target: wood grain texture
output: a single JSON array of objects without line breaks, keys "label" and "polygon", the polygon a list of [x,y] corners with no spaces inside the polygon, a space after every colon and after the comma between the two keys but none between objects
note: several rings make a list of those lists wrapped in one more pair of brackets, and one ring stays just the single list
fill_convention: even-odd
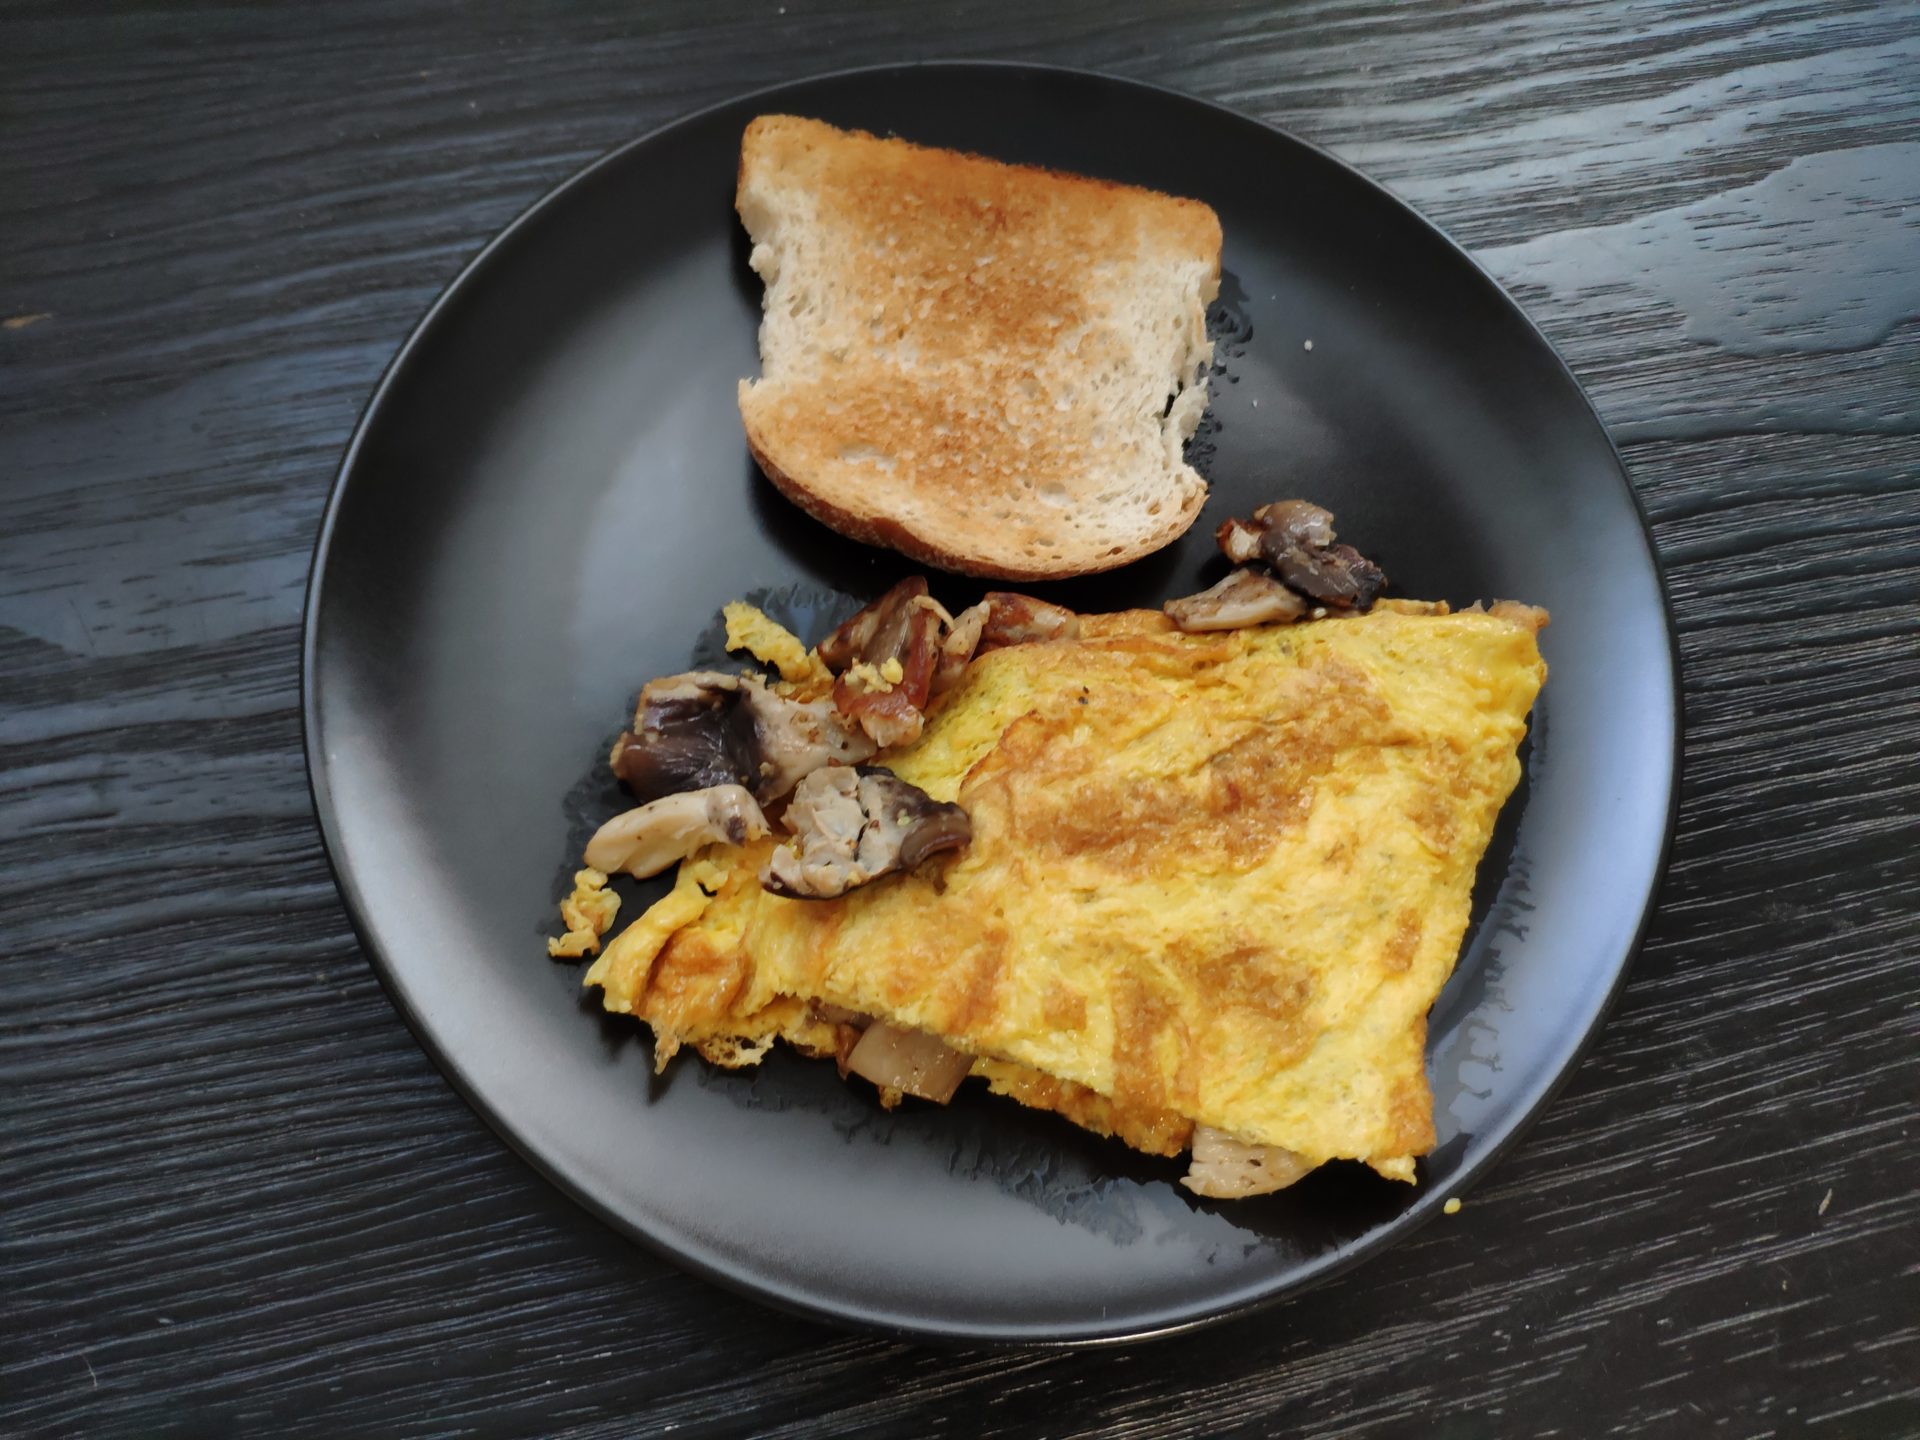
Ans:
[{"label": "wood grain texture", "polygon": [[[70,2],[0,16],[0,970],[0,1433],[764,1435],[1920,1435],[1920,405],[1920,7],[1795,3],[1613,5],[1316,0],[1282,9],[1124,1],[905,8],[836,0],[639,6],[379,4],[147,7]],[[1333,1284],[1233,1326],[1131,1352],[942,1352],[839,1334],[762,1311],[617,1240],[497,1143],[418,1051],[361,959],[321,857],[300,762],[297,633],[308,551],[335,464],[379,372],[436,292],[503,223],[591,157],[688,109],[770,82],[862,62],[963,54],[1053,60],[1158,80],[1270,119],[1362,165],[1447,227],[1526,302],[1597,399],[1653,519],[1682,632],[1688,729],[1681,823],[1658,917],[1615,1017],[1561,1099],[1462,1212]]]}]

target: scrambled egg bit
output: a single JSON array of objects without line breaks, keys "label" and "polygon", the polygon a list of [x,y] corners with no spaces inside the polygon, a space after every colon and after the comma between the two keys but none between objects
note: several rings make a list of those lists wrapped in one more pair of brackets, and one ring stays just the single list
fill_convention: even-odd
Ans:
[{"label": "scrambled egg bit", "polygon": [[799,639],[756,607],[743,601],[727,603],[723,611],[726,628],[725,644],[728,651],[746,651],[757,660],[775,667],[783,681],[797,686],[810,682],[830,686],[834,677],[817,653],[808,649]]},{"label": "scrambled egg bit", "polygon": [[[1307,1166],[1343,1156],[1405,1181],[1435,1138],[1423,1057],[1427,1011],[1454,965],[1467,923],[1472,880],[1499,810],[1521,774],[1516,752],[1545,672],[1535,637],[1545,615],[1519,606],[1449,614],[1444,606],[1383,600],[1369,614],[1189,635],[1152,611],[1083,617],[1076,637],[983,652],[931,707],[923,734],[874,761],[971,816],[971,844],[836,900],[796,900],[769,893],[758,879],[774,841],[712,846],[682,865],[676,887],[611,944],[587,974],[610,1010],[633,1013],[655,1028],[660,1063],[686,1043],[719,1064],[752,1063],[776,1037],[817,1055],[839,1055],[835,1018],[855,1014],[939,1037],[995,1089],[1156,1153],[1173,1154],[1219,1132],[1248,1144],[1285,1148]],[[744,605],[727,607],[728,636],[795,679],[812,678],[818,659],[766,617]],[[592,885],[573,898],[597,938]]]},{"label": "scrambled egg bit", "polygon": [[866,662],[857,662],[845,672],[845,679],[858,690],[869,693],[876,693],[890,690],[904,679],[905,672],[900,660],[890,657],[879,666]]},{"label": "scrambled egg bit", "polygon": [[575,872],[573,892],[561,902],[560,908],[565,934],[548,939],[548,954],[555,958],[576,958],[597,953],[600,948],[600,939],[612,925],[620,904],[619,896],[606,888],[608,877],[604,872],[589,867]]}]

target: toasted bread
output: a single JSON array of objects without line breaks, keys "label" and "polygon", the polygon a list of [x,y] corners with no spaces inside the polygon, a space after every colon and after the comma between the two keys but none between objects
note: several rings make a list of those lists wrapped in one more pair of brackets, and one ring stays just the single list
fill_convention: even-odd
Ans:
[{"label": "toasted bread", "polygon": [[745,130],[736,203],[766,290],[759,340],[763,375],[739,387],[749,448],[770,481],[803,510],[839,532],[963,574],[1032,581],[1112,569],[1163,547],[1189,528],[1204,502],[1205,484],[1182,453],[1206,406],[1206,306],[1218,291],[1221,229],[1209,206],[1137,188],[845,131],[806,118],[760,116]]}]

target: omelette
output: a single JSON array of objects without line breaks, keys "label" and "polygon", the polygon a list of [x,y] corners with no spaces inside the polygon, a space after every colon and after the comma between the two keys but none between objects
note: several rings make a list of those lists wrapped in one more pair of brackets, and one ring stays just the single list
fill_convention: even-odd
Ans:
[{"label": "omelette", "polygon": [[[1521,769],[1516,752],[1546,672],[1536,640],[1545,612],[1507,603],[1455,613],[1443,604],[1382,600],[1363,613],[1315,612],[1312,621],[1187,633],[1159,611],[1080,616],[1074,633],[979,652],[928,705],[920,733],[871,760],[971,821],[968,842],[834,898],[789,898],[762,883],[780,839],[771,824],[688,855],[671,890],[609,943],[585,975],[609,1011],[635,1015],[653,1028],[660,1067],[685,1046],[723,1067],[756,1064],[777,1040],[843,1065],[863,1023],[928,1046],[998,1092],[1159,1156],[1193,1152],[1190,1188],[1223,1197],[1274,1189],[1332,1159],[1354,1160],[1407,1183],[1436,1140],[1424,1060],[1426,1016],[1461,951],[1476,868]],[[826,682],[807,648],[758,611],[729,606],[730,641],[778,665],[783,689],[804,698]],[[558,953],[591,953],[612,920],[600,871],[582,870]]]}]

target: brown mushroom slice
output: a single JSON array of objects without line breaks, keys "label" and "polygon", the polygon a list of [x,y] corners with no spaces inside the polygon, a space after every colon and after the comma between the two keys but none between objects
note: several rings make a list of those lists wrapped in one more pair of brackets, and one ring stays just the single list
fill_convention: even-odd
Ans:
[{"label": "brown mushroom slice", "polygon": [[1388,582],[1384,572],[1350,545],[1336,544],[1320,550],[1286,553],[1275,567],[1277,573],[1290,586],[1330,609],[1365,613]]},{"label": "brown mushroom slice", "polygon": [[899,654],[913,614],[928,610],[916,602],[928,596],[928,585],[924,576],[908,576],[850,618],[822,641],[818,648],[822,660],[837,674],[862,661],[876,664]]},{"label": "brown mushroom slice", "polygon": [[735,783],[665,796],[624,812],[604,823],[586,845],[584,860],[589,867],[609,873],[624,872],[637,878],[649,878],[708,844],[723,843],[738,845],[770,833],[764,814],[750,792]]},{"label": "brown mushroom slice", "polygon": [[1316,1168],[1318,1163],[1282,1147],[1256,1144],[1239,1140],[1226,1132],[1204,1125],[1194,1126],[1190,1166],[1181,1183],[1196,1194],[1210,1198],[1233,1199],[1278,1191],[1292,1185]]},{"label": "brown mushroom slice", "polygon": [[1252,513],[1252,522],[1263,535],[1263,547],[1270,549],[1280,543],[1304,549],[1323,549],[1335,543],[1334,516],[1324,508],[1303,500],[1294,499],[1274,502],[1259,507]]},{"label": "brown mushroom slice", "polygon": [[719,785],[752,785],[757,773],[758,751],[753,713],[743,705],[742,676],[704,670],[650,680],[640,691],[633,729],[620,735],[610,760],[615,774],[643,804],[680,792],[697,791]]},{"label": "brown mushroom slice", "polygon": [[971,838],[970,822],[960,805],[935,801],[923,791],[882,768],[834,766],[811,773],[796,786],[783,820],[795,837],[775,849],[760,877],[766,890],[795,899],[832,899],[882,876],[915,867],[935,853],[965,845]]},{"label": "brown mushroom slice", "polygon": [[937,659],[930,693],[940,695],[956,684],[975,655],[1011,645],[1072,638],[1078,634],[1079,616],[1070,610],[1012,592],[989,592],[982,600],[954,617]]},{"label": "brown mushroom slice", "polygon": [[917,739],[942,653],[942,640],[951,618],[927,593],[926,578],[914,575],[900,582],[833,632],[820,646],[821,657],[837,675],[833,692],[834,705],[843,716],[860,727],[880,747],[892,747]]},{"label": "brown mushroom slice", "polygon": [[839,713],[863,732],[876,748],[891,748],[912,743],[924,730],[924,703],[930,696],[934,664],[929,662],[925,671],[926,683],[918,701],[904,683],[890,681],[881,671],[868,675],[853,670],[836,680],[832,700]]},{"label": "brown mushroom slice", "polygon": [[1265,571],[1242,566],[1208,589],[1195,595],[1164,602],[1163,610],[1183,632],[1207,632],[1270,624],[1291,624],[1307,614],[1307,601]]},{"label": "brown mushroom slice", "polygon": [[1281,580],[1310,599],[1330,608],[1365,612],[1387,582],[1384,572],[1349,545],[1336,543],[1331,513],[1304,500],[1286,500],[1259,507],[1250,520],[1228,519],[1215,533],[1222,552],[1237,565],[1259,560],[1272,568]]},{"label": "brown mushroom slice", "polygon": [[1072,610],[1014,592],[988,592],[981,603],[988,608],[974,654],[1013,645],[1075,638],[1079,629],[1079,617]]},{"label": "brown mushroom slice", "polygon": [[781,797],[809,771],[831,763],[852,763],[869,757],[875,748],[869,738],[843,724],[828,700],[803,704],[773,693],[757,676],[707,672],[692,672],[650,681],[641,691],[633,730],[621,734],[611,757],[615,774],[642,803],[721,785],[744,785],[763,804]]},{"label": "brown mushroom slice", "polygon": [[897,869],[914,870],[934,855],[966,846],[972,839],[970,817],[958,803],[934,801],[927,793],[881,769],[877,781],[862,777],[862,804],[872,803],[876,823],[862,836],[861,855],[863,865],[868,862],[869,854],[897,856]]},{"label": "brown mushroom slice", "polygon": [[867,1027],[845,1058],[844,1073],[858,1074],[882,1088],[884,1104],[888,1092],[898,1092],[942,1104],[947,1103],[971,1070],[973,1057],[952,1048],[932,1034],[878,1020]]}]

